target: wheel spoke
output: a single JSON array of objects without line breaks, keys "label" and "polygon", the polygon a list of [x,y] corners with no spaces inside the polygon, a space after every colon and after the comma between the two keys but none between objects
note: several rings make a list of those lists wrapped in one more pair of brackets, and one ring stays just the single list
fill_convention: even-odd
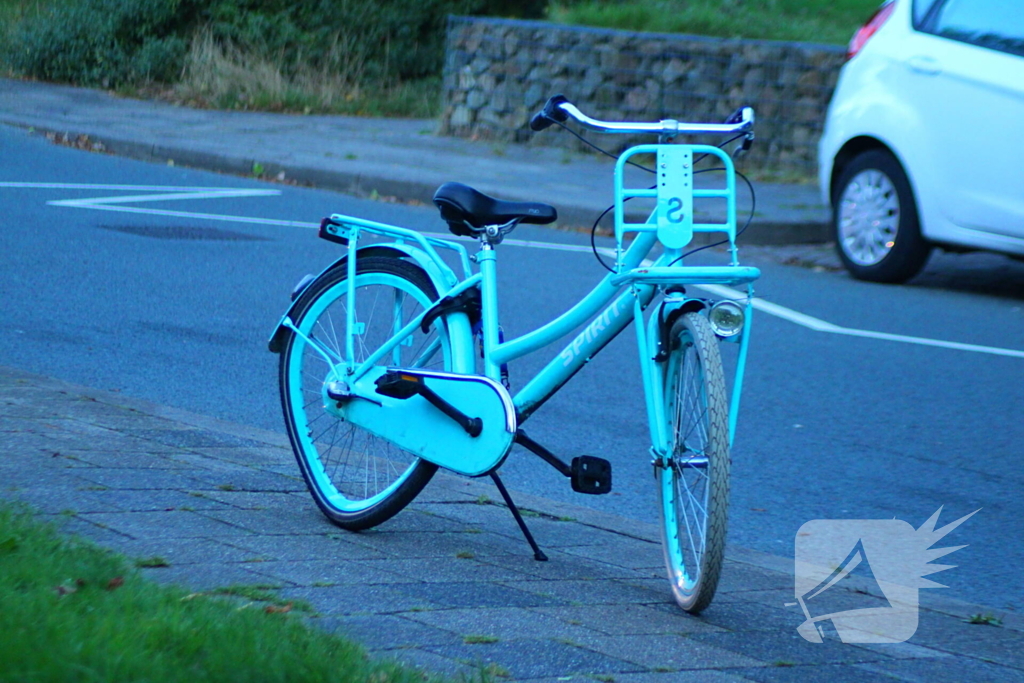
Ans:
[{"label": "wheel spoke", "polygon": [[670,467],[662,471],[662,495],[671,498],[663,501],[667,566],[677,602],[687,611],[698,612],[710,602],[716,587],[723,559],[728,469],[728,433],[724,381],[716,339],[706,319],[699,313],[687,313],[675,324],[672,335],[680,335],[681,341],[666,365],[666,412],[670,441],[667,445]]},{"label": "wheel spoke", "polygon": [[[318,283],[294,318],[296,325],[312,342],[308,343],[296,335],[282,355],[285,411],[294,448],[314,497],[328,516],[341,525],[379,508],[388,510],[377,515],[378,523],[399,510],[427,481],[434,467],[378,436],[347,420],[344,406],[324,405],[323,385],[335,378],[333,366],[316,351],[323,350],[326,356],[344,363],[349,306],[347,272],[335,273],[333,279]],[[354,337],[356,362],[366,359],[415,316],[437,299],[436,291],[421,269],[398,258],[366,257],[359,260],[356,285],[355,318],[362,332]],[[450,370],[451,359],[446,326],[438,322],[427,334],[415,329],[405,344],[396,345],[380,364],[403,364],[414,358],[421,365],[436,364]]]}]

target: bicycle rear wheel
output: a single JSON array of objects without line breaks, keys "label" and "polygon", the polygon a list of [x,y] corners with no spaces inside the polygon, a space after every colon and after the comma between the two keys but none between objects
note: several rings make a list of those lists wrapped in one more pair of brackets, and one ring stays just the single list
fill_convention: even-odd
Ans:
[{"label": "bicycle rear wheel", "polygon": [[[281,397],[287,429],[301,472],[317,505],[333,523],[350,530],[366,529],[382,523],[404,508],[430,480],[438,467],[399,448],[382,438],[343,420],[326,410],[325,384],[339,379],[321,353],[325,352],[338,364],[345,356],[345,324],[349,306],[347,270],[341,266],[313,284],[302,295],[292,316],[295,326],[320,349],[292,332],[283,349],[280,362]],[[356,274],[355,320],[363,329],[355,338],[355,355],[357,362],[368,357],[403,326],[438,298],[436,289],[422,269],[401,259],[390,257],[359,257]],[[439,318],[425,335],[419,328],[380,360],[381,365],[452,370],[451,353],[446,324]]]},{"label": "bicycle rear wheel", "polygon": [[717,340],[706,318],[701,313],[691,312],[679,317],[671,331],[673,346],[665,370],[665,410],[668,438],[668,465],[656,469],[662,510],[663,543],[668,574],[676,601],[684,610],[697,614],[709,605],[715,593],[723,564],[727,521],[730,464],[727,403],[724,376]]}]

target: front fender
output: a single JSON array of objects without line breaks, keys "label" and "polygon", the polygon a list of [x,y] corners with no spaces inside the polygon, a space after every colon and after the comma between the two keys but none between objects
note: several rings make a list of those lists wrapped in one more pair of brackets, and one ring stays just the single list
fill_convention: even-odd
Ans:
[{"label": "front fender", "polygon": [[[421,250],[409,244],[372,244],[356,249],[357,256],[386,256],[411,259],[425,271],[439,293],[445,292],[457,283],[458,279],[452,270],[442,263],[438,263]],[[275,327],[268,342],[268,347],[271,352],[278,353],[282,351],[288,330],[285,324],[295,309],[303,292],[310,286],[323,278],[334,269],[346,267],[348,255],[346,254],[323,270],[315,277],[306,277],[292,293],[293,301]]]}]

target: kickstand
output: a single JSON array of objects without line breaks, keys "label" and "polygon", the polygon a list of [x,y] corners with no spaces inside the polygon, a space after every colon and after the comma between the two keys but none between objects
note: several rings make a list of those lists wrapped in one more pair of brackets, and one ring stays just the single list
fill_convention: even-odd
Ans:
[{"label": "kickstand", "polygon": [[496,485],[506,504],[512,513],[522,532],[534,552],[535,561],[548,561],[547,557],[539,547],[525,523],[519,511],[497,473],[491,473],[491,477]]}]

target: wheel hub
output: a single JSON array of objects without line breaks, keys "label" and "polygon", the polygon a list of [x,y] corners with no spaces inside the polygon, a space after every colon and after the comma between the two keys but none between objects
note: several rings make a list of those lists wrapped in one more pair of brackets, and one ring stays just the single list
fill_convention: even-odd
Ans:
[{"label": "wheel hub", "polygon": [[898,195],[890,178],[878,169],[867,169],[856,175],[844,189],[839,201],[837,222],[839,242],[844,254],[853,262],[862,266],[876,265],[886,258],[894,246],[899,227],[900,211]]}]

